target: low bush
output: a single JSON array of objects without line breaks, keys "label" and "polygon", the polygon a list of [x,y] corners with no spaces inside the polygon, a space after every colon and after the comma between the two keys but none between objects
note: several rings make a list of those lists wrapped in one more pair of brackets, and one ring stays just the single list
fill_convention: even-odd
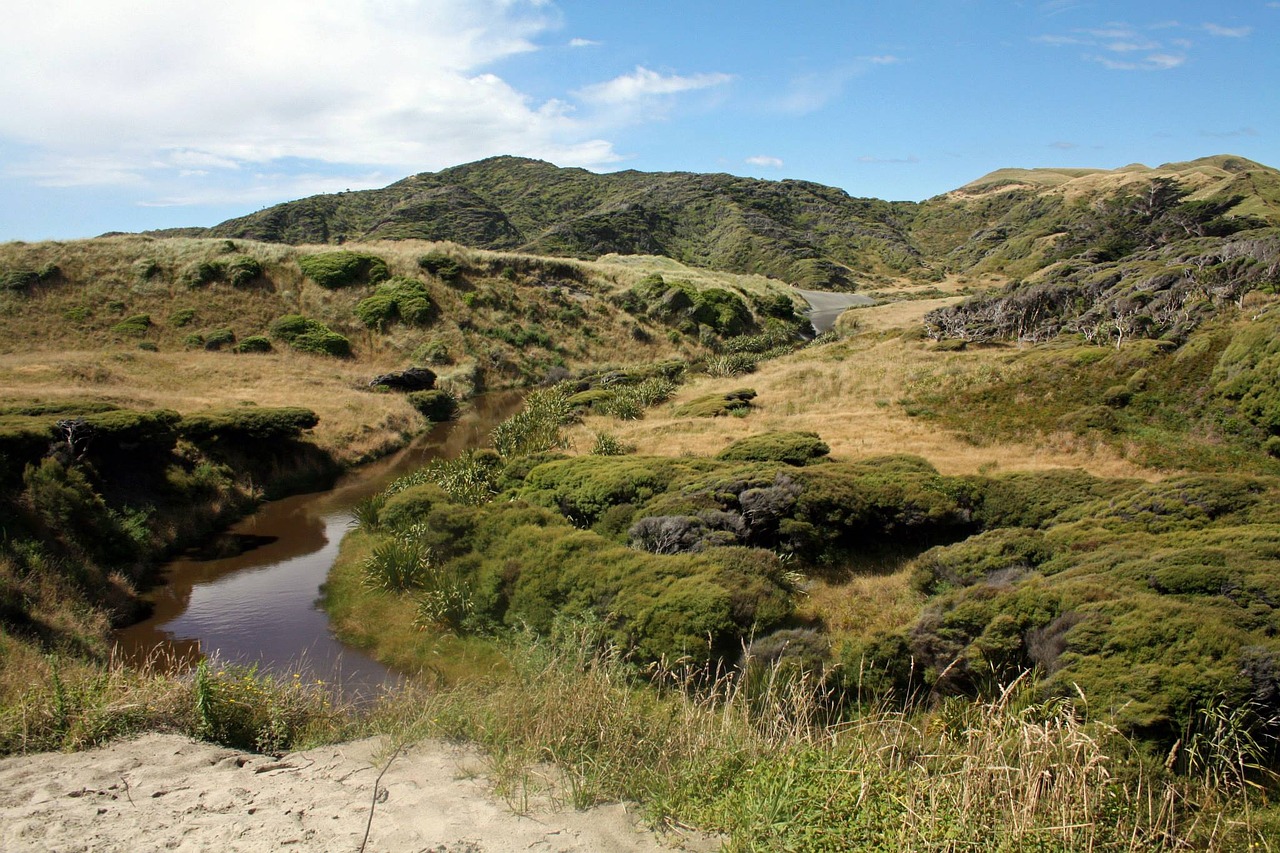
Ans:
[{"label": "low bush", "polygon": [[247,406],[191,414],[184,416],[177,428],[185,438],[195,442],[216,441],[239,441],[247,439],[257,442],[272,442],[298,437],[303,431],[313,428],[320,420],[312,410],[297,407],[271,408]]},{"label": "low bush", "polygon": [[266,336],[260,335],[255,335],[242,339],[235,347],[236,353],[266,353],[272,351],[272,345],[270,341]]},{"label": "low bush", "polygon": [[675,408],[672,414],[676,417],[718,417],[746,411],[751,408],[751,402],[757,395],[753,389],[740,389],[723,394],[712,394],[697,398]]},{"label": "low bush", "polygon": [[273,322],[270,329],[271,335],[298,351],[343,358],[351,356],[351,343],[346,337],[334,332],[321,322],[298,315],[285,315]]},{"label": "low bush", "polygon": [[453,419],[456,415],[458,407],[456,399],[446,391],[440,390],[412,391],[406,397],[407,401],[426,419],[435,423],[442,423]]},{"label": "low bush", "polygon": [[40,281],[40,274],[36,270],[19,268],[0,270],[0,291],[24,292]]},{"label": "low bush", "polygon": [[446,253],[438,251],[432,251],[418,258],[418,266],[429,273],[447,282],[452,282],[462,275],[463,267],[461,263]]},{"label": "low bush", "polygon": [[217,351],[233,344],[237,341],[234,331],[229,328],[222,328],[208,331],[203,334],[203,345],[206,350]]},{"label": "low bush", "polygon": [[244,287],[261,278],[264,272],[262,265],[257,259],[246,255],[242,255],[233,259],[226,264],[225,273],[227,281],[234,287]]},{"label": "low bush", "polygon": [[181,328],[190,325],[195,319],[197,315],[197,310],[193,308],[177,309],[169,315],[168,320],[169,325],[175,328]]},{"label": "low bush", "polygon": [[353,310],[364,325],[381,330],[397,320],[411,325],[423,325],[431,320],[434,310],[430,296],[424,284],[416,279],[396,277],[378,286],[374,294],[358,303]]},{"label": "low bush", "polygon": [[335,289],[361,283],[375,284],[389,278],[389,272],[385,261],[375,255],[348,251],[300,255],[298,259],[299,266],[305,276],[326,289]]},{"label": "low bush", "polygon": [[716,459],[731,461],[746,461],[779,462],[795,466],[808,465],[824,457],[830,452],[830,447],[814,432],[771,432],[740,439],[718,453]]},{"label": "low bush", "polygon": [[126,335],[137,336],[146,334],[152,325],[151,317],[146,314],[140,314],[131,316],[113,326],[111,332],[121,335]]}]

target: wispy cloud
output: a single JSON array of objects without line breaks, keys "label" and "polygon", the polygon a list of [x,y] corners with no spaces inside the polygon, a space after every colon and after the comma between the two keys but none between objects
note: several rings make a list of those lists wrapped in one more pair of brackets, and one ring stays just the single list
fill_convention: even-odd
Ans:
[{"label": "wispy cloud", "polygon": [[1212,35],[1217,37],[1234,38],[1243,38],[1249,36],[1253,31],[1253,27],[1249,26],[1229,27],[1213,23],[1206,23],[1202,25],[1202,29]]},{"label": "wispy cloud", "polygon": [[775,169],[784,167],[784,161],[780,158],[772,156],[762,155],[759,155],[746,158],[745,163],[764,168],[773,168]]},{"label": "wispy cloud", "polygon": [[853,60],[836,67],[794,75],[789,81],[784,93],[772,99],[768,105],[772,110],[793,115],[804,115],[815,112],[840,99],[854,79],[871,72],[874,68],[901,64],[907,60],[892,53],[857,57]]},{"label": "wispy cloud", "polygon": [[599,41],[583,38],[573,38],[568,42],[568,46],[574,48],[581,48],[597,46],[603,43]]},{"label": "wispy cloud", "polygon": [[575,94],[579,99],[589,103],[607,105],[627,105],[643,99],[721,86],[733,80],[732,75],[716,72],[683,76],[676,74],[663,74],[638,65],[633,72],[596,84],[579,89]]},{"label": "wispy cloud", "polygon": [[1187,63],[1196,43],[1193,36],[1206,33],[1218,38],[1246,38],[1254,31],[1250,26],[1230,27],[1213,23],[1192,26],[1175,20],[1165,20],[1143,26],[1137,26],[1124,22],[1109,22],[1096,27],[1079,28],[1063,33],[1048,33],[1033,37],[1031,41],[1056,48],[1071,47],[1083,48],[1078,57],[1109,69],[1121,71],[1166,71],[1178,68]]}]

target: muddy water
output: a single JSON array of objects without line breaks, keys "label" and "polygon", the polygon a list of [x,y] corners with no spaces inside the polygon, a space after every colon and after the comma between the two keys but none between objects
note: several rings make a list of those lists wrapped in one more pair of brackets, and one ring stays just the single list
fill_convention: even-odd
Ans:
[{"label": "muddy water", "polygon": [[456,423],[440,425],[399,454],[346,476],[331,490],[269,502],[194,553],[181,557],[163,568],[164,583],[148,595],[155,609],[151,618],[117,632],[118,649],[135,663],[153,655],[189,662],[210,655],[280,673],[301,666],[313,677],[341,685],[348,694],[370,694],[395,681],[395,676],[379,663],[335,638],[317,601],[321,585],[337,555],[340,542],[351,523],[351,508],[361,499],[382,489],[391,481],[433,459],[452,458],[467,449],[485,446],[492,428],[519,408],[521,396],[513,392],[479,396]]}]

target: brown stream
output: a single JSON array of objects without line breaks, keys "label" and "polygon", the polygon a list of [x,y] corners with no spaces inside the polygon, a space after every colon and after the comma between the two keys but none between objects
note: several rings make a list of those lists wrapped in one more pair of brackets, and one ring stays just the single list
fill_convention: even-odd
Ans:
[{"label": "brown stream", "polygon": [[310,676],[338,686],[349,696],[371,695],[396,682],[397,676],[359,650],[341,643],[332,633],[325,612],[317,605],[321,586],[337,556],[341,539],[352,524],[351,509],[357,502],[432,459],[455,457],[465,450],[486,446],[491,429],[519,408],[521,396],[518,392],[497,392],[477,397],[457,422],[437,426],[399,454],[349,473],[329,491],[300,495],[266,503],[196,553],[180,557],[163,568],[164,583],[147,595],[155,608],[151,618],[116,632],[117,646],[127,659],[138,662],[153,656],[186,663],[208,655],[278,673],[301,668]]}]

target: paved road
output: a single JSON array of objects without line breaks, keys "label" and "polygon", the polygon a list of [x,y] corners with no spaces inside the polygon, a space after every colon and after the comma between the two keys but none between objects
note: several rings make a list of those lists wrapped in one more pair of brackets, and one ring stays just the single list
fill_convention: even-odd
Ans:
[{"label": "paved road", "polygon": [[819,335],[834,327],[836,320],[842,312],[851,307],[875,305],[875,299],[862,295],[846,293],[817,291],[796,289],[796,292],[809,302],[811,308],[806,314]]}]

